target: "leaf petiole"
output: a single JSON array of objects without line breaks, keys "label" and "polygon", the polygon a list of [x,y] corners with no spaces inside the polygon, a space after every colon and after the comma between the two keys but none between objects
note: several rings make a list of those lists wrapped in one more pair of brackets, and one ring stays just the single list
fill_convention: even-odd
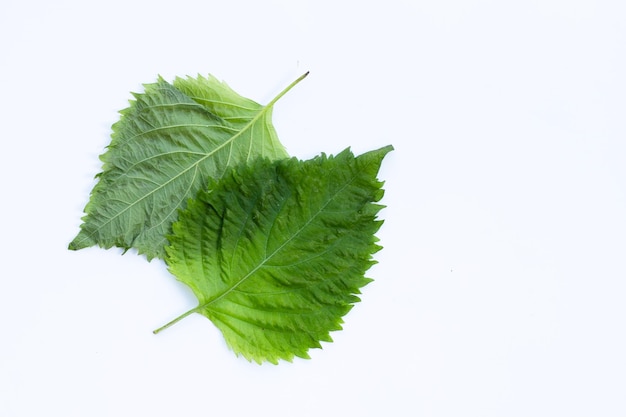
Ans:
[{"label": "leaf petiole", "polygon": [[153,334],[157,334],[162,331],[170,327],[175,324],[181,320],[194,313],[198,312],[200,306],[197,307],[186,312],[172,320],[166,324],[153,331]]},{"label": "leaf petiole", "polygon": [[275,97],[266,105],[265,104],[265,108],[270,108],[282,97],[301,81],[309,75],[309,71],[308,71],[302,75],[290,84]]}]

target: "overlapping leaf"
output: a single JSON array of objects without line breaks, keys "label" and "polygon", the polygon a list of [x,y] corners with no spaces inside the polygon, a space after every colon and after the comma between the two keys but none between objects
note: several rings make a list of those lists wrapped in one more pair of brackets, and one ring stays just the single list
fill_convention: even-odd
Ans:
[{"label": "overlapping leaf", "polygon": [[307,357],[309,348],[320,347],[320,341],[331,341],[329,332],[341,329],[342,318],[358,300],[359,289],[371,281],[363,276],[373,263],[372,254],[380,249],[374,235],[382,222],[375,217],[382,206],[376,203],[383,196],[382,185],[376,178],[382,159],[393,148],[389,146],[355,158],[348,149],[334,157],[321,156],[309,161],[290,159],[271,162],[265,159],[258,159],[228,172],[209,192],[203,190],[180,214],[179,220],[174,224],[166,259],[170,270],[178,279],[191,287],[200,302],[198,306],[164,327],[168,326],[194,312],[207,316],[221,331],[230,347],[250,360],[276,362],[280,359],[292,360],[294,356]]},{"label": "overlapping leaf", "polygon": [[380,249],[375,234],[382,223],[377,217],[383,192],[377,175],[382,159],[391,150],[390,146],[355,157],[348,149],[335,157],[320,156],[309,161],[289,159],[271,123],[272,108],[275,102],[308,74],[304,74],[265,106],[241,96],[213,77],[177,78],[171,84],[162,79],[147,86],[121,114],[120,121],[114,125],[111,144],[101,157],[103,168],[85,209],[86,215],[80,231],[68,248],[75,250],[90,246],[135,248],[149,260],[156,257],[165,259],[171,272],[194,291],[199,302],[197,306],[156,331],[165,329],[190,314],[199,313],[209,318],[222,332],[228,345],[237,353],[259,363],[308,357],[308,349],[319,347],[321,341],[331,341],[330,332],[341,329],[342,318],[358,300],[360,289],[370,281],[364,274],[373,263],[372,254]]},{"label": "overlapping leaf", "polygon": [[300,80],[302,76],[265,107],[239,95],[227,86],[213,78],[177,78],[173,85],[162,79],[145,86],[144,94],[135,94],[135,100],[128,109],[122,111],[120,121],[114,125],[111,144],[102,156],[103,170],[85,208],[86,213],[79,233],[68,247],[75,250],[95,245],[107,248],[114,246],[126,249],[135,248],[149,259],[163,257],[166,238],[179,209],[205,185],[210,178],[219,179],[228,168],[258,157],[277,159],[288,157],[271,123],[271,110],[274,102]]}]

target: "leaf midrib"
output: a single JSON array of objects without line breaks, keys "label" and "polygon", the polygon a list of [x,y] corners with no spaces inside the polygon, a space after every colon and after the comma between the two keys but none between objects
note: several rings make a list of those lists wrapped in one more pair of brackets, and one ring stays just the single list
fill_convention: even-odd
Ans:
[{"label": "leaf midrib", "polygon": [[90,233],[77,242],[79,244],[91,238],[103,228],[140,202],[151,195],[165,187],[173,181],[183,175],[191,169],[197,166],[205,160],[233,142],[256,123],[261,118],[262,118],[275,102],[274,100],[266,106],[261,107],[260,111],[244,127],[230,138],[213,150],[183,170],[177,175],[144,195],[117,213]]},{"label": "leaf midrib", "polygon": [[357,178],[357,172],[340,189],[336,191],[320,209],[312,216],[308,219],[306,223],[299,228],[295,233],[284,242],[269,255],[264,258],[261,262],[248,273],[238,281],[221,294],[209,301],[196,307],[191,311],[199,311],[208,307],[212,304],[217,302],[228,295],[260,269],[265,266],[268,261],[279,252],[294,239],[304,230],[308,227],[315,218],[325,211],[326,207]]}]

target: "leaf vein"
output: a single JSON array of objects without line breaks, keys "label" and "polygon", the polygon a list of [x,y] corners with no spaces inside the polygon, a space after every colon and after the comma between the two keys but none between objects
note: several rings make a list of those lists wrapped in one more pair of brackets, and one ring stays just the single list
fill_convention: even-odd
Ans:
[{"label": "leaf vein", "polygon": [[94,229],[91,233],[87,233],[87,235],[77,242],[82,242],[88,239],[90,239],[104,227],[108,226],[113,221],[136,205],[137,204],[156,192],[160,190],[171,183],[179,177],[185,174],[185,173],[216,153],[223,148],[227,146],[241,136],[249,129],[251,129],[258,119],[262,117],[268,109],[268,105],[261,108],[258,114],[244,127],[223,143],[217,146],[214,150],[210,152],[190,166],[184,169],[178,174],[174,176],[160,186],[154,189],[137,199],[137,201],[121,210],[99,226]]},{"label": "leaf vein", "polygon": [[278,253],[288,244],[300,234],[317,216],[321,214],[328,205],[356,179],[356,173],[352,178],[330,197],[326,203],[302,226],[291,236],[276,249],[249,272],[221,294],[208,301],[200,307],[203,308],[207,307],[211,304],[218,301],[226,296],[249,278],[266,264],[266,262]]}]

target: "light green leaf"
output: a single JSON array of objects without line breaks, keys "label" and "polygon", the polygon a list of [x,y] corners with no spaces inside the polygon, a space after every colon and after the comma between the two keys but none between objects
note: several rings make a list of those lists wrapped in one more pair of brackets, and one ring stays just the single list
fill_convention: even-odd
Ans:
[{"label": "light green leaf", "polygon": [[[250,120],[257,116],[260,107],[257,103],[234,92],[225,82],[221,82],[213,76],[204,77],[200,75],[196,78],[185,78],[177,77],[173,83],[174,87],[203,106],[212,113],[218,115],[223,119],[234,125],[246,126]],[[269,135],[276,141],[276,134],[271,123],[271,116],[272,108],[265,109],[264,120],[260,120],[253,128],[258,129],[258,136]]]},{"label": "light green leaf", "polygon": [[101,157],[103,167],[85,210],[80,232],[68,247],[74,250],[96,245],[106,248],[114,246],[126,249],[135,248],[149,259],[163,256],[168,234],[180,208],[204,186],[210,178],[219,179],[229,167],[260,157],[274,160],[288,157],[271,123],[271,112],[274,103],[303,78],[305,74],[289,86],[267,105],[263,106],[239,95],[227,86],[214,78],[176,79],[173,85],[162,79],[155,83],[146,85],[144,94],[135,94],[135,99],[128,108],[121,112],[121,119],[113,127],[112,140],[107,150]]},{"label": "light green leaf", "polygon": [[307,358],[309,349],[321,347],[320,341],[331,342],[329,332],[341,329],[342,318],[358,300],[359,289],[371,281],[363,275],[374,262],[371,255],[380,249],[374,235],[383,222],[376,215],[383,206],[375,203],[383,196],[382,183],[376,179],[382,159],[393,147],[387,147],[355,157],[348,149],[334,157],[320,156],[308,161],[293,159],[273,161],[258,159],[230,171],[207,191],[200,191],[196,200],[191,200],[174,224],[166,259],[172,273],[191,288],[199,300],[199,305],[156,331],[156,333],[193,313],[199,313],[209,318],[221,331],[227,343],[236,353],[256,362],[290,360],[295,356]]}]

